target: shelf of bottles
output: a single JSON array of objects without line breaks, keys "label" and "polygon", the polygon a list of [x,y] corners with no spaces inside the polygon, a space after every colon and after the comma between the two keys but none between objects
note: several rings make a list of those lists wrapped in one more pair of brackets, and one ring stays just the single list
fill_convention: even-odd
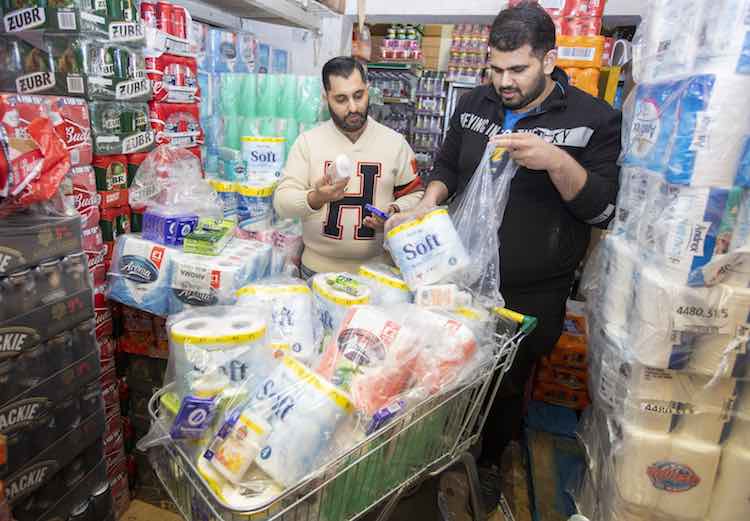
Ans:
[{"label": "shelf of bottles", "polygon": [[476,84],[480,84],[487,62],[488,43],[490,31],[490,26],[478,24],[459,24],[454,27],[452,36],[451,53],[448,69],[448,81]]},{"label": "shelf of bottles", "polygon": [[416,155],[418,168],[420,175],[429,174],[434,166],[434,162],[442,141],[442,131],[446,108],[447,86],[445,72],[424,71],[417,82],[416,95],[416,104],[413,129],[413,147]]}]

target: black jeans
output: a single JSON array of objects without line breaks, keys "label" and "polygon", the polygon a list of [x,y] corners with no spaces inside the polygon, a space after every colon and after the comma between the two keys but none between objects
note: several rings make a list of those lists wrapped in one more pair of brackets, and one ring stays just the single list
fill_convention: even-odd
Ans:
[{"label": "black jeans", "polygon": [[536,317],[539,321],[537,327],[521,344],[513,364],[501,383],[483,430],[481,464],[490,465],[499,465],[503,450],[511,440],[520,439],[522,430],[524,394],[527,382],[538,359],[551,352],[561,333],[565,314],[565,304],[571,289],[567,288],[544,290],[526,293],[509,290],[502,293],[506,301],[505,307],[517,312]]}]

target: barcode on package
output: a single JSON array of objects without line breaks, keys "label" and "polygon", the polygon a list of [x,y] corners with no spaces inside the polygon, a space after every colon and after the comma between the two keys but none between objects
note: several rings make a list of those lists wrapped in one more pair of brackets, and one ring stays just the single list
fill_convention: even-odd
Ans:
[{"label": "barcode on package", "polygon": [[77,28],[76,17],[74,12],[58,11],[58,25],[59,29],[66,30],[76,30]]},{"label": "barcode on package", "polygon": [[67,76],[67,89],[69,93],[74,94],[83,94],[85,91],[85,89],[83,77],[79,76]]},{"label": "barcode on package", "polygon": [[558,47],[558,58],[563,59],[571,59],[583,61],[593,61],[596,53],[596,48],[570,47]]}]

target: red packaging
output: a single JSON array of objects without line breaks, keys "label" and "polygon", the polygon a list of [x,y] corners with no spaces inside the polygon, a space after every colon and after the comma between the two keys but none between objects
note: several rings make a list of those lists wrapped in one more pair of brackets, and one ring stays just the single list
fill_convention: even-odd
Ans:
[{"label": "red packaging", "polygon": [[600,34],[602,22],[600,17],[573,17],[566,20],[566,25],[565,32],[561,33],[570,36],[596,36]]},{"label": "red packaging", "polygon": [[140,13],[141,19],[145,26],[156,28],[157,26],[157,4],[151,1],[142,0],[140,6]]},{"label": "red packaging", "polygon": [[555,25],[556,35],[566,34],[567,30],[567,26],[565,18],[561,16],[551,16],[552,20]]},{"label": "red packaging", "polygon": [[104,263],[105,251],[100,228],[99,230],[98,223],[95,227],[84,229],[82,233],[83,250],[87,254],[89,271],[92,275],[93,281],[95,287],[105,284],[106,280],[106,272]]},{"label": "red packaging", "polygon": [[109,155],[105,156],[95,155],[93,158],[93,165],[96,181],[97,190],[102,192],[120,190],[127,188],[127,165],[128,161],[126,155]]},{"label": "red packaging", "polygon": [[47,98],[50,117],[55,129],[55,133],[62,139],[69,153],[72,166],[87,165],[91,164],[93,153],[93,144],[91,134],[91,128],[87,101],[79,98],[50,96]]},{"label": "red packaging", "polygon": [[99,208],[100,198],[96,191],[94,172],[91,166],[80,166],[71,169],[66,178],[66,184],[65,195],[82,218],[82,228],[87,229],[98,225],[99,217]]},{"label": "red packaging", "polygon": [[114,416],[107,419],[105,425],[105,430],[103,434],[104,455],[109,461],[114,461],[124,456],[124,443],[122,431],[121,418],[120,416]]},{"label": "red packaging", "polygon": [[199,161],[202,161],[202,157],[201,148],[197,146],[196,147],[188,148],[189,151],[198,158]]},{"label": "red packaging", "polygon": [[120,416],[120,402],[118,386],[115,369],[113,369],[103,374],[100,378],[102,392],[102,396],[105,410],[105,414],[107,418],[114,416]]},{"label": "red packaging", "polygon": [[150,351],[154,348],[156,341],[152,331],[125,331],[119,340],[119,349],[123,352],[138,355],[148,355]]},{"label": "red packaging", "polygon": [[113,322],[111,312],[106,298],[104,286],[96,286],[94,294],[94,307],[96,323],[96,337],[101,338],[112,335],[113,331]]},{"label": "red packaging", "polygon": [[[107,463],[107,476],[109,480],[116,479],[123,474],[127,475],[127,459],[124,453],[106,457]],[[121,423],[120,417],[118,417],[119,423]]]},{"label": "red packaging", "polygon": [[169,34],[173,34],[173,8],[172,3],[160,1],[156,5],[156,13],[157,17],[156,22],[156,27],[163,32]]},{"label": "red packaging", "polygon": [[152,80],[153,96],[154,101],[164,101],[174,103],[194,103],[198,97],[197,62],[195,58],[190,57],[176,56],[168,54],[146,56],[146,70],[148,78]]},{"label": "red packaging", "polygon": [[109,481],[112,493],[113,501],[113,508],[115,515],[115,519],[120,519],[124,516],[130,505],[130,492],[129,488],[127,470],[125,470],[109,478]]},{"label": "red packaging", "polygon": [[[537,3],[541,5],[550,16],[561,16],[565,14],[569,7],[567,5],[578,0],[538,0]],[[530,0],[509,0],[508,7],[514,7],[523,3],[528,3]]]},{"label": "red packaging", "polygon": [[45,201],[54,195],[70,168],[70,156],[62,140],[58,137],[48,116],[48,109],[45,97],[2,94],[0,98],[0,119],[5,135],[3,140],[7,143],[6,155],[7,168],[3,167],[3,177],[7,177],[3,184],[7,184],[7,194],[15,197],[14,204],[18,206],[27,206],[34,203]]},{"label": "red packaging", "polygon": [[605,6],[605,0],[566,0],[565,11],[565,16],[576,16],[593,17],[602,18]]},{"label": "red packaging", "polygon": [[172,23],[173,35],[183,39],[187,37],[186,18],[185,8],[177,5],[172,5]]},{"label": "red packaging", "polygon": [[98,348],[99,348],[101,365],[102,372],[105,372],[115,367],[115,358],[116,346],[115,342],[111,336],[106,336],[97,340]]},{"label": "red packaging", "polygon": [[204,141],[204,136],[199,121],[199,105],[195,103],[191,104],[183,103],[161,103],[151,101],[149,105],[149,115],[152,127],[156,134],[156,140],[158,144],[170,144],[178,147],[187,148],[202,145]]},{"label": "red packaging", "polygon": [[614,38],[610,37],[605,37],[604,46],[602,56],[602,67],[607,67],[611,65],[613,47],[614,45]]},{"label": "red packaging", "polygon": [[104,191],[97,192],[100,196],[100,208],[103,209],[126,206],[129,201],[127,189],[120,189],[122,190]]}]

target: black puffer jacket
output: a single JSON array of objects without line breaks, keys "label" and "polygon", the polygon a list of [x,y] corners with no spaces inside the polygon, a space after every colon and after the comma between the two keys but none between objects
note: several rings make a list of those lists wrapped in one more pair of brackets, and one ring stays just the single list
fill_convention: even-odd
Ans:
[{"label": "black puffer jacket", "polygon": [[[585,253],[589,242],[591,226],[605,227],[612,217],[619,184],[619,168],[616,163],[620,150],[621,113],[607,104],[570,85],[564,71],[555,68],[552,77],[558,85],[537,110],[520,120],[514,130],[533,132],[564,149],[587,170],[588,180],[576,198],[565,203],[546,173],[520,168],[511,184],[509,200],[500,233],[501,247],[501,279],[503,291],[527,292],[543,288],[559,288],[570,284],[575,270]],[[502,132],[504,107],[492,85],[476,87],[460,99],[450,123],[450,127],[430,179],[442,181],[452,194],[461,192],[470,180],[482,156],[489,137]]]}]

